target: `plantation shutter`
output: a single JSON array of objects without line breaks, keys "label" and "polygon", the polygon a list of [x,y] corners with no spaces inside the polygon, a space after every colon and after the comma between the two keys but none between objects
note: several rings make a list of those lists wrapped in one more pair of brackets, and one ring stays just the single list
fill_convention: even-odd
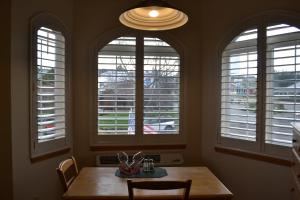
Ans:
[{"label": "plantation shutter", "polygon": [[36,101],[37,109],[37,120],[38,142],[42,142],[65,137],[66,131],[66,103],[65,95],[66,91],[65,72],[65,39],[61,32],[55,31],[48,28],[42,27],[37,30],[37,64],[36,68],[37,82],[35,86],[36,87],[37,103]]},{"label": "plantation shutter", "polygon": [[136,82],[135,75],[136,61],[135,57],[136,41],[135,37],[121,37],[112,41],[99,51],[98,58],[98,131],[98,135],[120,135],[135,134],[135,103],[136,99],[135,95],[136,91]]},{"label": "plantation shutter", "polygon": [[221,84],[221,136],[231,138],[254,141],[256,140],[256,132],[257,88],[257,29],[252,29],[242,33],[233,40],[226,47],[223,52],[222,57]]},{"label": "plantation shutter", "polygon": [[291,122],[300,121],[300,30],[294,27],[284,24],[278,24],[267,27],[267,72],[266,95],[266,142],[268,143],[287,146],[291,146],[292,136],[292,129]]},{"label": "plantation shutter", "polygon": [[165,42],[157,38],[150,38],[146,37],[144,40],[144,99],[143,107],[144,105],[143,132],[145,134],[179,134],[180,89],[180,58],[175,49]]}]

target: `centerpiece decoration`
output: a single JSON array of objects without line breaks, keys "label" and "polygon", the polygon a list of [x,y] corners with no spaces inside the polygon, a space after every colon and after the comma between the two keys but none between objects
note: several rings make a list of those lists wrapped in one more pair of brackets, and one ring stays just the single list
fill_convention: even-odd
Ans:
[{"label": "centerpiece decoration", "polygon": [[117,155],[119,162],[120,162],[119,167],[120,173],[126,175],[132,175],[139,174],[141,170],[141,165],[144,159],[144,155],[142,151],[139,151],[133,155],[131,161],[130,160],[128,154],[124,152],[119,152]]}]

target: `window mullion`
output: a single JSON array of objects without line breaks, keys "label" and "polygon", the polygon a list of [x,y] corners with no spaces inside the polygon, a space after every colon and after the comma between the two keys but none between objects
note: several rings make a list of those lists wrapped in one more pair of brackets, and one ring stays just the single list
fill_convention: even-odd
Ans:
[{"label": "window mullion", "polygon": [[143,73],[144,69],[143,65],[144,55],[144,44],[143,37],[140,35],[137,36],[136,45],[136,105],[135,103],[136,111],[136,134],[140,139],[143,133]]},{"label": "window mullion", "polygon": [[265,132],[266,104],[266,72],[266,28],[265,24],[261,24],[258,28],[258,39],[257,43],[258,53],[258,60],[257,91],[257,133],[256,131],[257,142],[259,146],[259,150],[262,151],[264,150]]}]

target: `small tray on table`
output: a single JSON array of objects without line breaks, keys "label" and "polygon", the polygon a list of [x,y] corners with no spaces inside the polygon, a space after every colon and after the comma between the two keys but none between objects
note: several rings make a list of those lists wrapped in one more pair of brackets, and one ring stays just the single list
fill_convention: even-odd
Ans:
[{"label": "small tray on table", "polygon": [[121,173],[119,169],[116,170],[115,175],[122,178],[160,178],[168,175],[166,169],[158,167],[155,167],[153,171],[148,172],[144,172],[142,168],[141,168],[139,173],[133,174],[128,175],[126,174]]}]

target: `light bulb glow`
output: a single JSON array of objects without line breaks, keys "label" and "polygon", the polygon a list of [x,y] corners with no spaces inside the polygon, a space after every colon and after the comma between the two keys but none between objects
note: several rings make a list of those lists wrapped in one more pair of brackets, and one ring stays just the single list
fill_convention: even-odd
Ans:
[{"label": "light bulb glow", "polygon": [[151,10],[148,14],[149,16],[154,18],[159,16],[159,12],[156,10]]}]

